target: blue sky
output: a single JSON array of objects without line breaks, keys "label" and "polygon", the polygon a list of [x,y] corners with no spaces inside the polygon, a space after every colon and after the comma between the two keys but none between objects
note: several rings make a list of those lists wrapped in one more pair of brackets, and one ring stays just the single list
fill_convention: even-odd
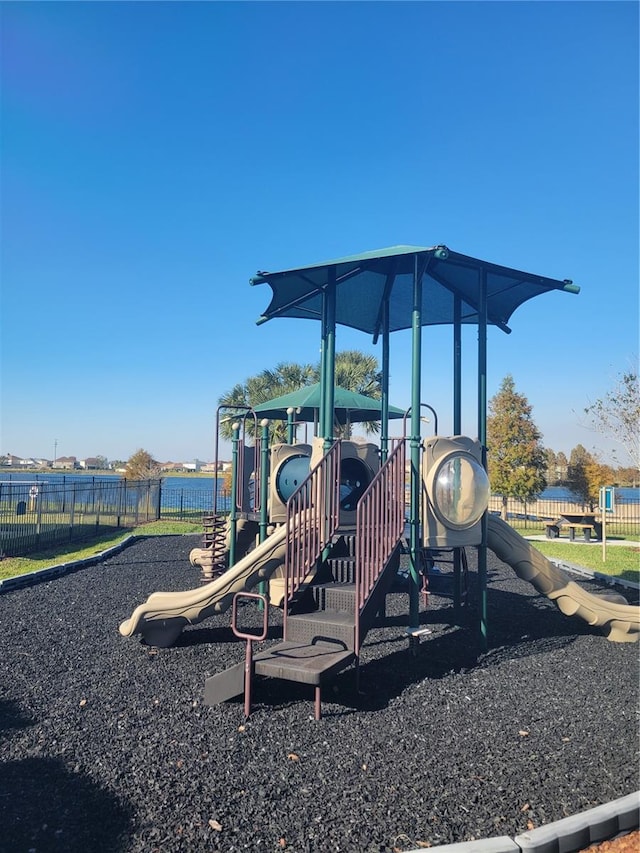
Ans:
[{"label": "blue sky", "polygon": [[[546,446],[567,452],[578,443],[608,453],[611,445],[585,426],[582,410],[612,387],[618,372],[638,365],[638,4],[634,2],[362,2],[62,3],[1,4],[1,334],[1,396],[0,453],[46,456],[75,455],[126,459],[141,446],[163,461],[213,458],[215,412],[219,396],[248,377],[282,361],[317,362],[321,332],[316,324],[285,320],[255,326],[272,293],[247,281],[259,269],[283,269],[397,244],[446,244],[456,251],[581,285],[579,297],[554,292],[522,306],[512,318],[512,335],[489,330],[489,397],[508,372],[529,400]],[[450,428],[450,329],[425,329],[423,400],[438,408],[443,432]],[[410,338],[402,332],[391,341],[391,403],[409,406]],[[475,330],[465,334],[465,428],[475,436]],[[339,328],[336,348],[381,353],[365,335]]]}]

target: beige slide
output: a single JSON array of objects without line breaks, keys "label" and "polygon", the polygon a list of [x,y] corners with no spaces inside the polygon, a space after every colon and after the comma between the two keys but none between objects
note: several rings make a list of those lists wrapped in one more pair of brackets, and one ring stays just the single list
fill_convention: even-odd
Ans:
[{"label": "beige slide", "polygon": [[615,594],[596,595],[586,591],[552,563],[539,551],[499,517],[490,515],[488,522],[488,547],[505,563],[512,567],[520,578],[531,583],[537,590],[555,603],[563,614],[570,616],[578,616],[590,625],[601,627],[609,640],[616,642],[637,642],[640,635],[640,607],[628,604],[623,596]]},{"label": "beige slide", "polygon": [[120,623],[119,630],[123,636],[132,636],[139,633],[149,645],[165,648],[173,645],[185,626],[199,623],[213,614],[223,612],[231,606],[235,594],[252,588],[262,581],[268,580],[274,572],[283,565],[286,551],[286,525],[282,525],[241,560],[215,580],[198,588],[179,592],[156,592],[134,610],[130,618]]}]

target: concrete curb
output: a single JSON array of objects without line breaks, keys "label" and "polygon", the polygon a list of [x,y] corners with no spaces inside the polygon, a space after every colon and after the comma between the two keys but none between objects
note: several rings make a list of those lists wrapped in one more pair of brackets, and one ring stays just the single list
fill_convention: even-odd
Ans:
[{"label": "concrete curb", "polygon": [[[504,836],[429,848],[429,853],[576,853],[585,849],[594,844],[609,840],[629,833],[640,828],[640,791],[638,791],[594,808],[516,836],[514,839]],[[416,848],[405,853],[424,853],[424,848]]]},{"label": "concrete curb", "polygon": [[582,567],[564,560],[550,558],[546,558],[552,563],[561,569],[584,577],[596,580],[603,584],[608,586],[621,587],[636,590],[640,590],[640,584],[620,578],[615,578],[600,572]]},{"label": "concrete curb", "polygon": [[93,565],[121,551],[139,537],[132,534],[116,545],[89,557],[45,568],[11,578],[0,580],[0,594],[34,585],[78,570],[87,566]]}]

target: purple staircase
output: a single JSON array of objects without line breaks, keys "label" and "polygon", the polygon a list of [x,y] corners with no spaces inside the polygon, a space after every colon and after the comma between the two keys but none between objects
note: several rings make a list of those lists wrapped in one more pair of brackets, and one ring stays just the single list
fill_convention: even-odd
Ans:
[{"label": "purple staircase", "polygon": [[[385,597],[396,576],[400,554],[400,543],[404,529],[405,444],[399,441],[385,464],[373,480],[359,503],[355,534],[341,533],[337,528],[339,495],[336,488],[329,493],[321,487],[323,483],[339,483],[339,442],[334,446],[289,501],[287,522],[289,529],[285,587],[289,592],[284,619],[283,642],[255,655],[253,661],[255,675],[314,685],[315,691],[315,719],[321,717],[321,688],[326,681],[355,662],[357,667],[361,646],[377,614],[384,606]],[[289,606],[310,570],[330,547],[331,552],[323,564],[330,574],[331,581],[311,586],[317,609],[309,613],[291,613]],[[237,667],[206,680],[205,699],[206,704],[214,704],[241,692],[240,671]]]}]

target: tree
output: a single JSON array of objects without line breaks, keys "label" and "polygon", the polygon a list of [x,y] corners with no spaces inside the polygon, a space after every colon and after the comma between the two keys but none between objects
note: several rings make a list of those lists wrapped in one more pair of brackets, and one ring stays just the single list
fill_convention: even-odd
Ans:
[{"label": "tree", "polygon": [[[377,399],[381,399],[381,390],[382,374],[380,370],[377,357],[353,349],[336,353],[335,364],[335,385],[351,391]],[[380,432],[380,422],[360,422],[361,427],[365,433],[376,434]],[[336,428],[336,436],[349,439],[352,434],[352,425],[349,423]],[[317,368],[317,379],[320,380],[320,364]]]},{"label": "tree", "polygon": [[[315,365],[284,362],[271,369],[266,369],[234,387],[219,398],[219,405],[229,407],[229,413],[222,412],[220,431],[222,438],[230,439],[232,435],[232,424],[243,418],[243,412],[232,407],[251,407],[320,381],[320,364]],[[376,357],[354,350],[335,353],[335,383],[343,388],[379,399],[381,395],[381,375]],[[273,421],[270,425],[270,439],[272,443],[286,441],[287,421]],[[379,432],[379,423],[361,425],[368,432]],[[250,418],[247,422],[247,432],[253,436],[254,423]],[[347,438],[351,431],[348,426],[341,430],[341,435]]]},{"label": "tree", "polygon": [[517,392],[512,375],[507,375],[502,381],[499,391],[489,402],[489,416],[487,420],[487,446],[489,474],[492,491],[502,496],[502,516],[506,519],[508,497],[514,497],[525,502],[537,496],[546,486],[545,473],[547,461],[541,442],[541,434],[532,418],[532,408],[525,396]]},{"label": "tree", "polygon": [[552,485],[556,484],[558,478],[557,473],[557,454],[551,449],[547,448],[544,452],[545,458],[545,479],[548,485]]},{"label": "tree", "polygon": [[637,468],[620,466],[615,472],[616,476],[615,484],[620,486],[637,487],[640,480],[640,472]]},{"label": "tree", "polygon": [[638,373],[633,370],[618,375],[615,385],[605,396],[585,408],[585,413],[589,419],[592,427],[595,431],[620,444],[628,454],[636,467],[640,467],[640,385]]},{"label": "tree", "polygon": [[567,484],[573,493],[581,499],[583,503],[588,504],[590,511],[593,511],[599,499],[599,491],[602,486],[615,483],[616,473],[612,467],[604,463],[596,456],[592,454],[579,444],[571,451],[568,472]]},{"label": "tree", "polygon": [[124,475],[126,479],[135,481],[153,479],[159,476],[160,472],[160,467],[158,463],[149,452],[143,449],[139,449],[130,457],[126,465]]},{"label": "tree", "polygon": [[590,511],[594,510],[599,501],[599,492],[601,487],[614,483],[615,475],[612,467],[594,457],[586,466],[585,470],[587,483],[587,497],[590,507]]},{"label": "tree", "polygon": [[[233,422],[241,421],[244,413],[235,407],[252,407],[315,382],[315,371],[312,365],[301,365],[289,362],[282,362],[273,369],[265,369],[254,377],[250,377],[243,383],[236,384],[231,390],[221,395],[218,401],[221,406],[229,407],[229,413],[221,412],[220,433],[223,438],[231,439]],[[270,439],[272,443],[286,441],[286,422],[273,422],[270,426]],[[247,422],[247,430],[251,436],[254,431],[254,422],[250,418]]]},{"label": "tree", "polygon": [[[335,354],[335,385],[357,393],[380,399],[382,375],[379,366],[377,357],[357,350],[347,350]],[[316,381],[320,381],[320,364],[316,369]]]}]

